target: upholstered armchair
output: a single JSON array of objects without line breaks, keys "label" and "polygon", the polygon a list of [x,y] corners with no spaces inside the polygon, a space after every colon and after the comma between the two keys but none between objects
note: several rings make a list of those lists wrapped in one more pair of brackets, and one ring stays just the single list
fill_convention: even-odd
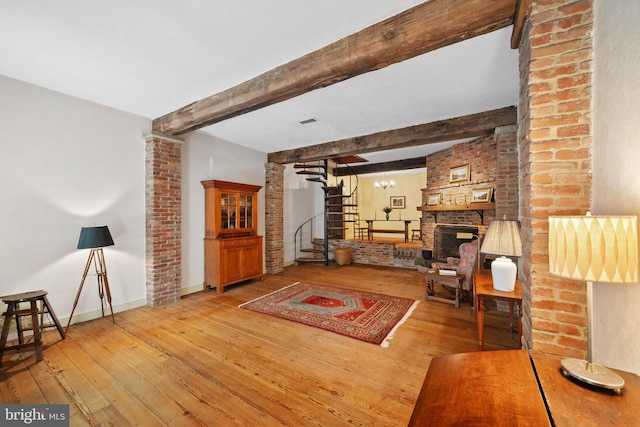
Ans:
[{"label": "upholstered armchair", "polygon": [[460,258],[450,257],[447,258],[447,263],[432,263],[432,269],[435,270],[445,269],[454,270],[459,274],[465,275],[462,284],[463,290],[469,292],[473,290],[472,285],[474,267],[477,261],[478,249],[478,239],[468,242],[462,243],[459,247]]}]

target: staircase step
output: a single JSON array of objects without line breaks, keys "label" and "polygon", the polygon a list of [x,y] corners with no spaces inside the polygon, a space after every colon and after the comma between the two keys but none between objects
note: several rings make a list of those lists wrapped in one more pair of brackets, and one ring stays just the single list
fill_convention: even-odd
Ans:
[{"label": "staircase step", "polygon": [[324,250],[322,249],[304,248],[300,249],[301,252],[312,253],[324,253]]},{"label": "staircase step", "polygon": [[321,178],[306,178],[307,181],[323,183],[324,184],[326,184],[326,181]]},{"label": "staircase step", "polygon": [[345,198],[351,197],[348,195],[325,195],[325,199]]},{"label": "staircase step", "polygon": [[293,167],[297,169],[316,168],[320,168],[325,169],[325,168],[324,164],[294,164],[294,166]]},{"label": "staircase step", "polygon": [[327,175],[327,173],[326,172],[312,171],[307,170],[304,170],[296,172],[296,174],[305,175],[316,175],[321,176],[326,179]]}]

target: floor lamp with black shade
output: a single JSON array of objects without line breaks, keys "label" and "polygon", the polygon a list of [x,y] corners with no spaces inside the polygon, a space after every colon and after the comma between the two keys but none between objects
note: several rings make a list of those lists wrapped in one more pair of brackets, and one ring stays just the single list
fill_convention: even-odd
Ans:
[{"label": "floor lamp with black shade", "polygon": [[98,283],[98,293],[101,300],[102,315],[104,316],[104,301],[106,297],[111,313],[112,321],[115,323],[110,290],[107,275],[106,265],[102,248],[108,246],[114,245],[114,242],[107,226],[98,226],[94,227],[82,227],[77,247],[77,249],[90,249],[89,255],[82,278],[65,331],[67,331],[71,323],[73,315],[77,305],[87,276],[93,263],[96,274]]}]

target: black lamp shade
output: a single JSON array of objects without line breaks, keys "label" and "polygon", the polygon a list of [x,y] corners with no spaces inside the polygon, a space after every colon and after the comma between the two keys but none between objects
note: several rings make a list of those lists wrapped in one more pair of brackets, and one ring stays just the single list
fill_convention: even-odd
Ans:
[{"label": "black lamp shade", "polygon": [[77,249],[91,249],[114,245],[114,242],[107,226],[101,226],[97,227],[82,227],[77,247]]}]

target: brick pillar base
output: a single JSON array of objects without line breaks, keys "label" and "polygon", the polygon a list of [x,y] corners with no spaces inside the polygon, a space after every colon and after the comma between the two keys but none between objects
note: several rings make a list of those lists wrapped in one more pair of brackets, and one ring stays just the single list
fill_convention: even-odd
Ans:
[{"label": "brick pillar base", "polygon": [[284,166],[276,163],[265,163],[265,170],[265,261],[267,274],[275,274],[284,270],[284,222],[283,218],[284,200]]},{"label": "brick pillar base", "polygon": [[181,275],[181,156],[180,145],[182,141],[158,134],[152,134],[146,138],[146,168],[145,172],[146,188],[146,280],[147,306],[155,306],[174,302],[180,300]]}]

